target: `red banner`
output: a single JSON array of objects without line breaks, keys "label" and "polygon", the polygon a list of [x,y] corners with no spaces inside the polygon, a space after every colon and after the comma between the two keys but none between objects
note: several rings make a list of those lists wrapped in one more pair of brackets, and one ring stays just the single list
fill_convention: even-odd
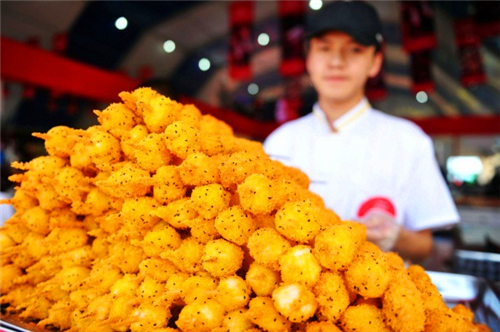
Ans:
[{"label": "red banner", "polygon": [[305,61],[303,49],[303,43],[302,39],[305,28],[305,15],[307,2],[303,1],[278,1],[281,29],[282,61],[280,67],[280,71],[283,76],[296,76],[302,74],[305,70]]},{"label": "red banner", "polygon": [[482,59],[479,48],[480,48],[480,40],[476,30],[475,22],[471,16],[467,18],[459,19],[454,22],[455,40],[458,50],[461,72],[460,80],[464,86],[470,86],[486,82],[486,76],[484,72]]},{"label": "red banner", "polygon": [[476,11],[475,12],[474,19],[476,26],[476,31],[480,39],[483,39],[500,36],[500,1],[475,1],[474,3]]},{"label": "red banner", "polygon": [[230,4],[229,12],[230,32],[228,61],[229,59],[229,73],[230,77],[236,80],[246,80],[251,78],[252,74],[250,63],[251,56],[253,51],[253,42],[252,25],[254,17],[254,3],[250,1],[237,1]]},{"label": "red banner", "polygon": [[402,18],[401,23],[403,48],[406,52],[411,53],[417,51],[425,50],[434,48],[437,44],[437,39],[434,28],[434,13],[428,1],[401,1]]}]

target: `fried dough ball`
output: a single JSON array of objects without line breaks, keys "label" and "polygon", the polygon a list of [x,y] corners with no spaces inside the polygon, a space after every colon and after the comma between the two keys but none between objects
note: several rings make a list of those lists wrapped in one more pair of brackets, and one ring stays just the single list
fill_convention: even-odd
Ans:
[{"label": "fried dough ball", "polygon": [[308,200],[307,201],[286,203],[280,208],[276,214],[275,220],[276,230],[282,235],[290,240],[302,243],[306,243],[313,239],[320,231],[320,224],[318,221],[321,217],[320,210]]},{"label": "fried dough ball", "polygon": [[196,187],[192,192],[191,196],[191,200],[193,207],[203,218],[208,219],[215,218],[217,215],[219,213],[228,207],[229,203],[230,197],[229,193],[224,190],[220,184],[208,184],[210,185],[200,186]]},{"label": "fried dough ball", "polygon": [[323,267],[334,270],[345,270],[353,260],[355,253],[363,239],[363,234],[360,235],[359,228],[355,227],[352,222],[344,222],[340,224],[334,225],[318,234],[315,239],[313,253]]},{"label": "fried dough ball", "polygon": [[40,207],[48,211],[52,210],[59,209],[66,207],[69,203],[66,198],[63,197],[58,194],[55,189],[54,186],[48,183],[41,183],[37,188],[35,192],[36,199],[38,200]]},{"label": "fried dough ball", "polygon": [[238,191],[241,205],[245,210],[255,214],[265,214],[269,213],[276,208],[281,199],[276,193],[276,187],[270,179],[261,174],[252,174],[246,178],[244,182],[238,185]]},{"label": "fried dough ball", "polygon": [[[108,320],[102,322],[102,326],[108,326],[112,328],[117,331],[127,331],[129,327],[130,323],[130,318],[134,309],[135,303],[135,297],[128,297],[125,296],[121,297],[116,297],[114,300],[110,309]],[[73,326],[75,325],[73,322]],[[86,328],[86,326],[83,327]]]},{"label": "fried dough ball", "polygon": [[47,235],[50,231],[50,226],[49,221],[50,217],[48,212],[39,206],[30,209],[23,213],[22,218],[25,222],[25,224],[31,231],[41,235]]},{"label": "fried dough ball", "polygon": [[143,197],[148,193],[152,185],[152,180],[148,171],[141,169],[130,163],[125,163],[122,168],[112,172],[108,178],[104,180],[100,180],[96,182],[96,185],[107,194],[113,197],[122,198],[126,198]]},{"label": "fried dough ball", "polygon": [[172,227],[168,225],[164,225],[161,229],[151,231],[147,233],[142,241],[137,240],[133,240],[131,244],[139,246],[143,249],[145,254],[149,257],[159,257],[161,253],[162,253],[168,249],[174,250],[178,248],[181,244],[181,237],[179,233]]},{"label": "fried dough ball", "polygon": [[198,127],[203,115],[202,115],[201,111],[194,105],[192,104],[188,104],[186,105],[182,105],[181,104],[182,108],[179,113],[178,116],[179,121],[185,121],[183,122],[189,123],[193,126]]},{"label": "fried dough ball", "polygon": [[20,267],[17,266],[13,264],[8,264],[10,265],[5,265],[1,267],[0,280],[2,294],[4,294],[13,290],[15,286],[14,282],[13,282],[16,277],[19,277],[23,275],[23,272]]},{"label": "fried dough ball", "polygon": [[154,198],[148,197],[138,197],[140,198],[129,199],[125,200],[122,207],[121,214],[122,219],[123,217],[124,225],[131,230],[145,230],[149,229],[161,220],[157,216],[152,213],[158,207],[158,203]]},{"label": "fried dough ball", "polygon": [[267,297],[256,297],[251,300],[249,304],[249,310],[247,311],[247,315],[253,323],[257,325],[267,331],[274,332],[289,331],[291,324],[286,318],[279,314],[275,307],[271,298]]},{"label": "fried dough ball", "polygon": [[131,297],[135,295],[138,287],[139,287],[141,278],[134,274],[124,274],[120,279],[114,282],[110,289],[110,294],[115,297]]},{"label": "fried dough ball", "polygon": [[24,189],[18,187],[15,192],[13,197],[8,200],[0,200],[1,204],[10,204],[13,206],[17,213],[22,213],[31,208],[37,206],[38,203],[36,198],[33,193],[30,193]]},{"label": "fried dough ball", "polygon": [[125,105],[121,103],[111,103],[107,108],[102,111],[93,111],[98,117],[98,121],[101,125],[103,129],[119,139],[122,138],[124,132],[130,131],[136,124],[137,122],[136,116],[132,110],[131,110]]},{"label": "fried dough ball", "polygon": [[304,322],[314,315],[318,306],[314,295],[311,291],[301,284],[294,283],[281,286],[274,290],[272,294],[274,305],[278,312],[292,322]]},{"label": "fried dough ball", "polygon": [[241,267],[243,259],[243,252],[240,247],[233,244],[232,243],[222,239],[214,240],[206,244],[201,261],[202,259],[203,268],[213,276],[218,277],[226,277],[232,275]]},{"label": "fried dough ball", "polygon": [[71,228],[67,229],[59,228],[54,228],[48,235],[45,240],[51,254],[57,254],[69,251],[83,246],[87,243],[88,237],[85,230],[80,228]]},{"label": "fried dough ball", "polygon": [[307,325],[306,332],[342,332],[337,326],[332,323],[327,321],[322,321],[324,322],[313,322]]},{"label": "fried dough ball", "polygon": [[415,285],[420,292],[424,303],[424,307],[426,311],[444,309],[446,305],[443,300],[442,297],[437,288],[432,282],[430,278],[422,267],[418,265],[411,265],[407,270],[408,274]]},{"label": "fried dough ball", "polygon": [[65,300],[60,300],[53,305],[48,311],[48,317],[37,323],[44,328],[47,325],[52,325],[59,328],[63,330],[69,329],[71,326],[71,315],[74,309],[71,301]]},{"label": "fried dough ball", "polygon": [[15,309],[25,309],[19,316],[21,318],[32,318],[42,320],[49,316],[49,309],[52,307],[53,303],[43,296],[38,296],[40,297],[35,297],[31,298],[20,306]]},{"label": "fried dough ball", "polygon": [[191,201],[187,198],[183,198],[178,200],[171,202],[165,206],[161,206],[154,211],[153,213],[168,223],[173,227],[177,229],[188,229],[189,220],[195,219],[199,215],[196,211],[192,206]]},{"label": "fried dough ball", "polygon": [[132,311],[131,315],[131,319],[137,319],[137,321],[131,324],[130,327],[131,332],[150,332],[153,328],[166,326],[171,316],[170,311],[166,308],[161,306],[148,303],[142,303],[138,308]]},{"label": "fried dough ball", "polygon": [[463,316],[460,314],[455,312],[451,309],[446,307],[436,310],[432,310],[427,313],[427,318],[425,324],[425,331],[432,332],[443,332],[447,331],[460,332],[464,332],[477,331],[477,329],[471,321],[469,317]]},{"label": "fried dough ball", "polygon": [[[14,308],[21,305],[23,303],[27,302],[34,292],[36,288],[32,285],[28,284],[15,285],[17,286],[8,292],[4,289],[2,275],[0,275],[0,279],[2,287],[2,293],[7,293],[0,297],[0,304],[7,304]],[[3,271],[3,266],[2,269]]]},{"label": "fried dough ball", "polygon": [[134,155],[137,165],[143,169],[150,172],[154,172],[160,167],[164,165],[168,165],[173,157],[166,147],[163,138],[160,134],[151,133],[138,142],[133,145],[134,151]]},{"label": "fried dough ball", "polygon": [[166,204],[175,200],[182,198],[186,192],[186,188],[179,174],[178,170],[175,166],[169,165],[165,165],[158,168],[153,178],[153,196],[158,202],[162,204]]},{"label": "fried dough ball", "polygon": [[207,243],[213,240],[220,238],[220,236],[215,226],[215,219],[205,219],[201,217],[198,217],[187,222],[190,228],[190,232],[192,236],[202,243]]},{"label": "fried dough ball", "polygon": [[[23,222],[12,221],[12,219],[10,219],[4,226],[2,229],[5,233],[8,236],[15,242],[19,244],[23,242],[26,237],[30,232],[29,228],[27,228]],[[13,219],[15,216],[14,214]]]},{"label": "fried dough ball", "polygon": [[340,324],[343,331],[348,332],[390,332],[390,330],[386,327],[381,310],[374,306],[366,304],[362,304],[360,305],[348,307],[340,319]]},{"label": "fried dough ball", "polygon": [[365,250],[360,249],[360,250],[356,257],[346,270],[345,275],[348,286],[353,291],[366,298],[378,298],[382,296],[387,288],[391,278],[391,274],[389,270],[389,266],[386,261],[385,255],[375,246],[374,250],[369,249]]},{"label": "fried dough ball", "polygon": [[81,132],[71,128],[64,126],[56,126],[51,129],[45,134],[37,133],[33,133],[33,136],[46,140],[44,141],[45,148],[49,155],[64,158],[68,157],[71,153],[73,147],[76,142],[75,137]]},{"label": "fried dough ball", "polygon": [[250,236],[256,229],[255,223],[252,217],[244,211],[238,206],[233,206],[219,213],[215,220],[215,227],[220,235],[225,239],[239,245],[246,244]]},{"label": "fried dough ball", "polygon": [[220,328],[213,330],[215,332],[245,332],[249,331],[255,326],[247,316],[247,309],[238,309],[228,313],[225,317]]},{"label": "fried dough ball", "polygon": [[110,165],[120,161],[122,154],[121,148],[120,141],[112,135],[108,133],[101,130],[95,130],[91,132],[90,139],[91,144],[88,151],[90,157],[92,161],[98,169],[103,170],[110,170]]},{"label": "fried dough ball", "polygon": [[250,298],[251,289],[243,279],[237,276],[229,276],[229,277],[221,279],[217,288],[217,301],[222,304],[226,311],[230,311],[242,308],[246,306],[249,302]]},{"label": "fried dough ball", "polygon": [[314,256],[310,247],[302,245],[298,245],[290,249],[281,257],[279,261],[282,280],[286,283],[299,283],[311,287],[318,281],[321,271],[321,267],[317,260]]},{"label": "fried dough ball", "polygon": [[246,281],[258,297],[259,296],[270,296],[274,290],[278,285],[280,281],[280,276],[278,272],[270,268],[255,262],[250,265],[250,266],[245,277]]},{"label": "fried dough ball", "polygon": [[176,324],[183,332],[202,332],[209,331],[220,326],[224,318],[225,311],[221,304],[213,300],[199,300],[187,305],[182,309],[176,322]]},{"label": "fried dough ball", "polygon": [[174,274],[178,271],[174,265],[174,264],[167,260],[159,258],[150,258],[142,261],[139,267],[140,271],[140,275],[145,277],[149,276],[161,282],[165,282]]},{"label": "fried dough ball", "polygon": [[91,189],[88,183],[88,180],[83,173],[79,170],[75,168],[71,167],[65,167],[60,170],[53,183],[55,191],[65,200],[69,202],[77,201],[81,201],[86,193]]},{"label": "fried dough ball", "polygon": [[76,142],[72,149],[72,152],[70,158],[70,165],[73,167],[83,171],[88,168],[94,168],[92,159],[88,147],[85,143],[80,141],[81,142]]},{"label": "fried dough ball", "polygon": [[424,310],[424,305],[421,294],[406,272],[403,271],[399,273],[395,273],[389,286],[382,299],[383,307],[382,311],[386,322],[389,327],[394,330],[403,332],[418,331],[423,331],[426,318]]},{"label": "fried dough ball", "polygon": [[205,154],[201,152],[190,154],[177,168],[183,183],[187,185],[196,186],[200,186],[209,184],[219,182],[219,172],[217,166],[216,161]]},{"label": "fried dough ball", "polygon": [[336,322],[345,310],[350,305],[349,295],[343,279],[337,272],[323,272],[320,277],[314,288],[314,292],[316,295],[316,300],[318,301],[320,314],[331,322]]},{"label": "fried dough ball", "polygon": [[202,276],[194,275],[196,276],[189,277],[183,281],[179,289],[180,291],[180,295],[186,305],[194,302],[198,300],[202,300],[215,299],[217,285],[217,281],[213,278],[208,276]]},{"label": "fried dough ball", "polygon": [[472,323],[474,322],[474,313],[468,308],[464,305],[459,303],[452,308],[452,311],[458,314],[463,317],[468,321]]},{"label": "fried dough ball", "polygon": [[195,153],[200,151],[199,138],[199,130],[194,127],[189,123],[182,121],[177,121],[167,126],[164,132],[164,137],[165,143],[169,151],[178,157],[182,159],[186,159],[189,154]]},{"label": "fried dough ball", "polygon": [[201,270],[201,259],[204,253],[204,246],[195,239],[193,238],[186,238],[176,250],[168,250],[161,254],[160,253],[160,257],[166,259],[170,260],[180,271],[188,273],[194,273]]},{"label": "fried dough ball", "polygon": [[233,185],[237,185],[241,183],[249,176],[258,172],[259,162],[261,162],[261,157],[258,155],[250,152],[244,151],[232,153],[219,167],[219,169],[221,176],[221,183],[225,188],[229,188]]},{"label": "fried dough ball", "polygon": [[110,245],[108,249],[109,251],[109,257],[107,260],[113,265],[117,267],[124,273],[137,273],[139,270],[139,266],[144,258],[144,253],[142,249],[137,247],[132,246],[127,243],[123,242],[115,242]]},{"label": "fried dough ball", "polygon": [[149,132],[146,126],[141,124],[138,124],[129,131],[122,133],[121,142],[120,141],[122,151],[129,159],[134,160],[136,156],[135,154],[135,150],[134,146],[142,140],[148,136]]},{"label": "fried dough ball", "polygon": [[261,228],[254,232],[250,237],[247,245],[251,255],[257,263],[264,265],[276,270],[279,270],[279,262],[280,258],[291,246],[289,242],[273,229],[267,228]]},{"label": "fried dough ball", "polygon": [[150,132],[156,133],[160,133],[164,131],[170,124],[177,120],[178,115],[183,107],[182,105],[170,99],[170,98],[159,95],[157,97],[150,100],[149,105],[146,103],[139,104],[143,107],[143,112],[144,121]]},{"label": "fried dough ball", "polygon": [[392,252],[389,252],[385,253],[387,261],[391,270],[398,270],[405,269],[405,264],[403,259],[396,253]]}]

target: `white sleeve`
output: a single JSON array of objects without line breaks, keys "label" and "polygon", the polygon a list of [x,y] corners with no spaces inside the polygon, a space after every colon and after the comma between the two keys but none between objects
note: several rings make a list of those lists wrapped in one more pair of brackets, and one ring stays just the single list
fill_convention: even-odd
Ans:
[{"label": "white sleeve", "polygon": [[265,152],[269,155],[271,159],[277,160],[289,165],[291,161],[291,150],[293,146],[293,139],[290,135],[290,130],[288,130],[287,126],[283,125],[271,133],[266,139],[263,144]]},{"label": "white sleeve", "polygon": [[409,175],[408,183],[406,193],[406,205],[404,211],[404,224],[409,230],[418,231],[426,229],[430,229],[441,228],[458,222],[460,218],[450,192],[444,179],[440,171],[439,166],[435,157],[432,141],[427,135],[416,150],[414,154],[414,161],[412,171]]}]

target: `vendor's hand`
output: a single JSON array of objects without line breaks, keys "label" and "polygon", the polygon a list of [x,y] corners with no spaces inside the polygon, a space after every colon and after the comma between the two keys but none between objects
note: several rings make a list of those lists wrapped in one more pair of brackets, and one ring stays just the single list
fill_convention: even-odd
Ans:
[{"label": "vendor's hand", "polygon": [[395,219],[389,215],[381,211],[374,211],[368,213],[365,217],[360,220],[359,221],[365,225],[367,230],[367,239],[371,242],[379,246],[382,251],[390,251],[395,245],[399,235],[400,227],[399,223]]}]

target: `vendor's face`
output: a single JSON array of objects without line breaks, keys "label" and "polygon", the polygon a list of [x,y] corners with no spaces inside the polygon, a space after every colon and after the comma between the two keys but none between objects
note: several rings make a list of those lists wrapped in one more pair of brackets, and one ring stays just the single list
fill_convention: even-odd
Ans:
[{"label": "vendor's face", "polygon": [[348,34],[341,32],[332,31],[311,39],[307,56],[306,64],[313,86],[317,91],[320,99],[325,99],[334,102],[347,102],[354,98],[358,98],[364,94],[364,87],[368,78],[376,76],[381,67],[382,61],[382,54],[379,52],[375,52],[375,46],[365,46],[358,43]]}]

